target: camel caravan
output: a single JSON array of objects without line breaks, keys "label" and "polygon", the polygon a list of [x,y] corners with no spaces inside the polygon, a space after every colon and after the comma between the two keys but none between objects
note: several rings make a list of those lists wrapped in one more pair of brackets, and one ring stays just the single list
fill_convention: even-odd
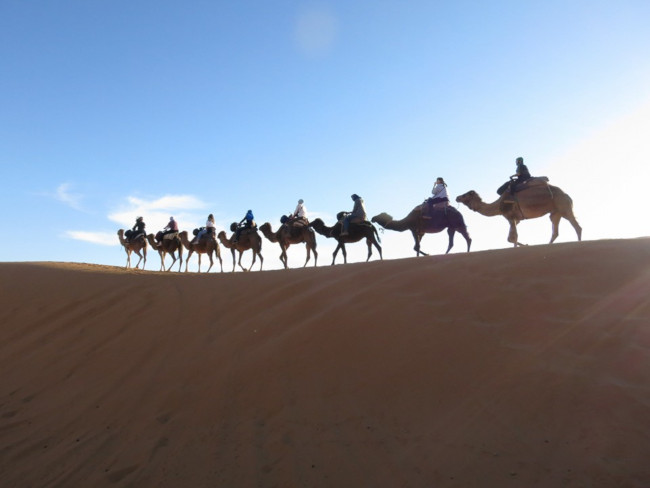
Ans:
[{"label": "camel caravan", "polygon": [[[305,243],[306,257],[303,267],[307,266],[313,253],[315,266],[317,265],[316,234],[333,239],[337,242],[331,264],[334,265],[339,251],[343,254],[343,262],[347,263],[346,245],[365,240],[368,250],[366,262],[370,260],[374,247],[383,260],[377,224],[381,230],[410,231],[413,237],[416,256],[427,255],[420,247],[423,236],[428,233],[439,233],[446,229],[448,236],[447,254],[453,248],[456,231],[464,238],[469,252],[472,242],[461,212],[450,204],[444,179],[438,177],[432,191],[432,196],[416,207],[404,218],[397,220],[384,211],[368,220],[363,200],[357,193],[351,196],[354,206],[351,212],[339,212],[335,223],[329,227],[320,217],[309,222],[304,202],[301,198],[292,214],[282,216],[279,227],[274,231],[270,222],[257,227],[251,209],[239,223],[233,222],[230,227],[231,236],[222,231],[217,234],[214,217],[210,214],[204,227],[194,229],[191,241],[187,231],[179,232],[177,223],[172,216],[167,226],[156,234],[146,234],[143,217],[138,217],[132,229],[118,231],[119,240],[127,255],[126,269],[131,267],[131,256],[133,252],[140,258],[134,268],[145,267],[148,246],[157,251],[161,260],[160,271],[170,271],[178,260],[178,272],[182,269],[184,249],[188,251],[185,269],[187,273],[190,256],[198,254],[198,270],[200,274],[202,255],[206,254],[210,263],[207,272],[214,266],[214,258],[218,259],[222,273],[221,245],[232,252],[233,273],[238,265],[244,271],[251,271],[258,258],[261,272],[263,265],[261,233],[269,242],[279,244],[280,252],[279,259],[286,270],[288,266],[287,249],[292,245]],[[581,241],[582,230],[573,213],[573,203],[570,197],[559,188],[549,184],[548,177],[532,177],[521,158],[516,158],[516,173],[496,191],[500,198],[491,203],[485,203],[473,189],[457,197],[456,201],[485,216],[501,215],[511,224],[507,240],[516,247],[525,245],[518,241],[517,223],[549,214],[552,225],[551,244],[558,236],[559,221],[564,218],[570,222]],[[252,253],[252,263],[247,269],[241,264],[242,257],[249,249]],[[165,261],[168,254],[173,260],[166,268]]]}]

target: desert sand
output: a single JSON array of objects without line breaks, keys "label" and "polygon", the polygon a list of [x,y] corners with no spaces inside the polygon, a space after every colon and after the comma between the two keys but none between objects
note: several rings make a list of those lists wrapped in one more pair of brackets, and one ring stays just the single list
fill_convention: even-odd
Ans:
[{"label": "desert sand", "polygon": [[239,273],[194,274],[146,272],[82,263],[0,263],[0,487],[650,487],[650,238],[570,243],[302,269]]}]

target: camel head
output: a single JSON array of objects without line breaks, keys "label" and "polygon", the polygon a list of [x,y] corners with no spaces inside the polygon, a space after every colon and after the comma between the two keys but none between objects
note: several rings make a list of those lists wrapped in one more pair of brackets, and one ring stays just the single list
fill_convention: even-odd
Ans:
[{"label": "camel head", "polygon": [[384,212],[383,212],[373,217],[372,216],[371,222],[376,223],[383,227],[389,222],[393,220],[392,216]]},{"label": "camel head", "polygon": [[481,197],[474,190],[470,190],[464,194],[456,197],[456,202],[462,203],[471,209],[478,203],[481,203],[482,201]]},{"label": "camel head", "polygon": [[271,225],[269,222],[265,222],[267,223],[262,224],[259,228],[263,235],[269,239],[273,239],[277,237],[276,236],[272,229]]},{"label": "camel head", "polygon": [[322,235],[325,235],[329,236],[330,227],[329,229],[324,223],[322,219],[318,218],[317,218],[309,222],[309,227],[313,228],[315,231]]},{"label": "camel head", "polygon": [[[217,235],[217,239],[227,248],[232,248],[232,241],[227,237],[226,232],[222,230]],[[234,237],[234,233],[233,236],[231,237]]]}]

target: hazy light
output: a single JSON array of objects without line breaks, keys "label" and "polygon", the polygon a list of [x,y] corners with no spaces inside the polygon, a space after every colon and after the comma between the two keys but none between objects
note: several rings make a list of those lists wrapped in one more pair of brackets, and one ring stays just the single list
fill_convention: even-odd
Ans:
[{"label": "hazy light", "polygon": [[295,39],[300,51],[308,56],[313,57],[325,55],[331,51],[335,43],[337,35],[337,20],[329,11],[312,9],[303,12],[298,15],[295,28]]}]

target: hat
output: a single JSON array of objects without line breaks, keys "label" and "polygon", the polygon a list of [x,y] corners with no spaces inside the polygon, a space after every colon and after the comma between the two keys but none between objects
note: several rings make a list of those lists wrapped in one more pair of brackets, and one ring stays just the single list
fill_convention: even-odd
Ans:
[{"label": "hat", "polygon": [[352,194],[351,197],[354,200],[356,200],[360,198],[357,194]]},{"label": "hat", "polygon": [[298,202],[299,204],[303,204],[304,202],[304,200],[303,199],[299,199]]},{"label": "hat", "polygon": [[173,222],[174,218],[173,216],[172,216],[170,216],[170,220],[172,220]]},{"label": "hat", "polygon": [[517,158],[516,159],[516,164],[523,164],[523,157],[519,157]]}]

